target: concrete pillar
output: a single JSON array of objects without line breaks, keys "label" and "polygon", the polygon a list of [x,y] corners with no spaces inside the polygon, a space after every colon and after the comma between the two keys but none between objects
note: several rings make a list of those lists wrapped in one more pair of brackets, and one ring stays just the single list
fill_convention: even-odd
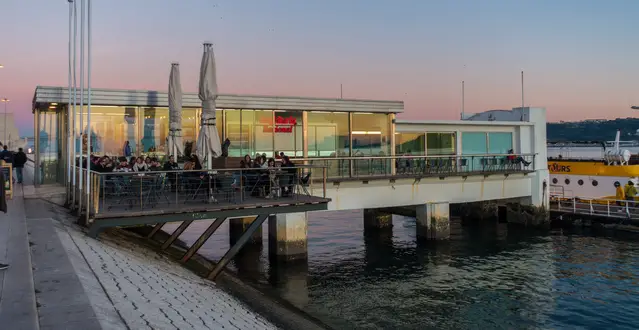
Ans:
[{"label": "concrete pillar", "polygon": [[309,278],[308,273],[308,264],[307,260],[298,260],[298,262],[287,264],[282,263],[273,265],[269,268],[269,283],[276,288],[281,296],[286,300],[290,302],[297,307],[301,309],[307,307],[309,300],[309,293],[308,282]]},{"label": "concrete pillar", "polygon": [[376,209],[364,209],[364,227],[365,233],[368,232],[387,231],[392,230],[392,214]]},{"label": "concrete pillar", "polygon": [[428,203],[423,205],[417,206],[416,213],[417,235],[418,239],[437,240],[441,240],[448,239],[450,235],[450,230],[449,203],[445,202],[440,203]]},{"label": "concrete pillar", "polygon": [[268,220],[269,251],[269,255],[272,260],[284,261],[307,260],[307,214],[304,212],[298,213],[279,214],[270,216]]},{"label": "concrete pillar", "polygon": [[[242,217],[240,218],[234,218],[230,219],[229,224],[229,233],[230,243],[232,247],[253,221],[256,217]],[[262,245],[262,228],[260,227],[252,236],[250,240],[247,243],[247,245]]]}]

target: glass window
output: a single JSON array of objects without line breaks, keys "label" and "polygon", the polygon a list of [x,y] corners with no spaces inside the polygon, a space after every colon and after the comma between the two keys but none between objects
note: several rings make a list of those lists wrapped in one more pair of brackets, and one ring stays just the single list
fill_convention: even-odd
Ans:
[{"label": "glass window", "polygon": [[488,135],[488,154],[507,154],[509,150],[513,148],[512,137],[512,133],[508,132],[489,132]]},{"label": "glass window", "polygon": [[412,155],[423,156],[425,153],[425,134],[421,133],[396,133],[395,138],[396,146],[395,151],[396,155]]},{"label": "glass window", "polygon": [[192,154],[193,147],[197,139],[197,134],[199,129],[198,124],[198,108],[183,108],[182,113],[182,140],[184,144],[184,152],[186,156]]},{"label": "glass window", "polygon": [[[120,156],[124,155],[124,144],[128,140],[133,153],[135,153],[136,147],[136,107],[92,106],[91,125],[91,136],[92,152],[98,154],[103,154],[111,156]],[[81,142],[78,134],[75,139],[76,152],[79,153],[82,147],[86,151],[86,139]],[[83,124],[86,126],[81,129],[86,134],[87,132],[86,124],[87,120],[86,106],[84,107],[83,116]],[[80,116],[79,111],[76,120],[76,131],[81,133],[80,122]]]},{"label": "glass window", "polygon": [[462,154],[470,154],[468,155],[477,154],[486,154],[488,149],[486,134],[485,132],[462,132]]},{"label": "glass window", "polygon": [[159,156],[165,155],[166,153],[167,138],[169,130],[169,108],[142,108],[144,120],[143,124],[141,141],[143,153],[152,153]]},{"label": "glass window", "polygon": [[308,122],[308,157],[326,157],[349,156],[349,117],[348,113],[332,112],[313,112],[309,111],[307,116]]},{"label": "glass window", "polygon": [[[485,132],[462,132],[462,155],[471,155],[486,154],[488,149],[487,141],[487,137]],[[472,157],[472,161],[469,161],[469,165],[471,170],[482,169],[482,157]]]},{"label": "glass window", "polygon": [[353,113],[352,136],[353,156],[379,156],[390,155],[389,142],[389,131],[388,114]]},{"label": "glass window", "polygon": [[442,155],[455,155],[455,133],[426,133],[427,155],[431,156]]},{"label": "glass window", "polygon": [[249,141],[248,134],[244,133],[243,135],[241,128],[241,110],[225,110],[225,126],[226,138],[230,139],[229,154],[230,157],[241,157],[248,152],[248,145]]},{"label": "glass window", "polygon": [[293,157],[303,157],[303,141],[302,112],[298,111],[275,111],[274,116],[274,124],[272,127],[274,138],[274,151],[278,152],[282,152],[286,155]]},{"label": "glass window", "polygon": [[59,171],[58,169],[63,167],[59,160],[62,160],[58,146],[61,138],[59,128],[58,116],[56,112],[40,111],[38,113],[39,125],[38,129],[39,139],[38,151],[40,156],[40,174],[39,178],[40,184],[44,184],[55,183],[65,178],[63,177],[59,177]]},{"label": "glass window", "polygon": [[273,111],[268,111],[254,110],[254,116],[253,129],[252,129],[254,145],[251,151],[251,156],[256,153],[262,154],[266,154],[267,157],[273,157],[274,134],[273,123]]}]

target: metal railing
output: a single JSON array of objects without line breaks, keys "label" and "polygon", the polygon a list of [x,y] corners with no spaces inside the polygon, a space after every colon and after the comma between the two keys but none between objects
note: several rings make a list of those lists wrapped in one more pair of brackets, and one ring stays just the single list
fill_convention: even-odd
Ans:
[{"label": "metal railing", "polygon": [[308,164],[312,166],[322,166],[326,168],[328,178],[356,178],[376,176],[445,176],[475,174],[529,172],[534,170],[535,154],[481,154],[479,155],[418,156],[375,156],[341,157],[297,158],[291,160],[297,164]]},{"label": "metal railing", "polygon": [[639,201],[631,200],[623,200],[596,198],[572,197],[563,197],[550,195],[551,206],[550,209],[575,214],[594,215],[606,217],[626,218],[633,219],[639,219]]},{"label": "metal railing", "polygon": [[[241,169],[193,170],[130,172],[104,172],[90,171],[91,190],[87,201],[86,191],[81,192],[76,186],[75,208],[82,210],[89,220],[99,214],[155,210],[166,211],[186,209],[200,205],[215,205],[221,208],[236,208],[240,206],[263,206],[280,202],[313,202],[315,197],[326,198],[326,169],[317,166],[257,168]],[[75,167],[76,176],[83,172],[86,176],[86,169]],[[310,191],[320,191],[320,196],[311,195]],[[318,180],[322,190],[318,189]]]}]

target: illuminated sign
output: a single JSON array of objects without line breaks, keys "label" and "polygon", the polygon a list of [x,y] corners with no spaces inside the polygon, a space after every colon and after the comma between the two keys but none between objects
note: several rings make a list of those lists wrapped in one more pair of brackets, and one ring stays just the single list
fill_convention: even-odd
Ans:
[{"label": "illuminated sign", "polygon": [[557,173],[567,173],[571,172],[571,166],[567,165],[561,165],[557,163],[552,163],[554,164],[548,164],[548,169],[550,172]]},{"label": "illuminated sign", "polygon": [[263,126],[263,133],[292,133],[294,128],[297,124],[296,118],[292,117],[288,117],[276,116],[274,126],[268,119],[262,119],[261,122],[266,125]]}]

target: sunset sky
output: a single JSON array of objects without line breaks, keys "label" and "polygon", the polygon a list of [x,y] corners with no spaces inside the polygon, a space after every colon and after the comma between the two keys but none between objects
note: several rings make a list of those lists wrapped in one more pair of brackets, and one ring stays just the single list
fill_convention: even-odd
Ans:
[{"label": "sunset sky", "polygon": [[[405,113],[399,118],[416,119],[455,119],[459,117],[461,101],[461,81],[466,80],[466,112],[515,107],[521,103],[520,70],[525,70],[525,105],[546,107],[550,121],[637,116],[628,106],[639,102],[639,76],[639,43],[636,39],[639,31],[639,1],[635,0],[394,0],[228,0],[93,0],[93,86],[101,88],[150,89],[167,90],[170,62],[180,62],[183,91],[196,91],[203,40],[215,44],[219,88],[222,93],[339,97],[341,82],[345,98],[405,100]],[[0,72],[0,97],[10,98],[9,111],[16,113],[21,134],[33,135],[31,102],[36,85],[67,85],[68,4],[66,0],[2,0],[0,25]]]}]

